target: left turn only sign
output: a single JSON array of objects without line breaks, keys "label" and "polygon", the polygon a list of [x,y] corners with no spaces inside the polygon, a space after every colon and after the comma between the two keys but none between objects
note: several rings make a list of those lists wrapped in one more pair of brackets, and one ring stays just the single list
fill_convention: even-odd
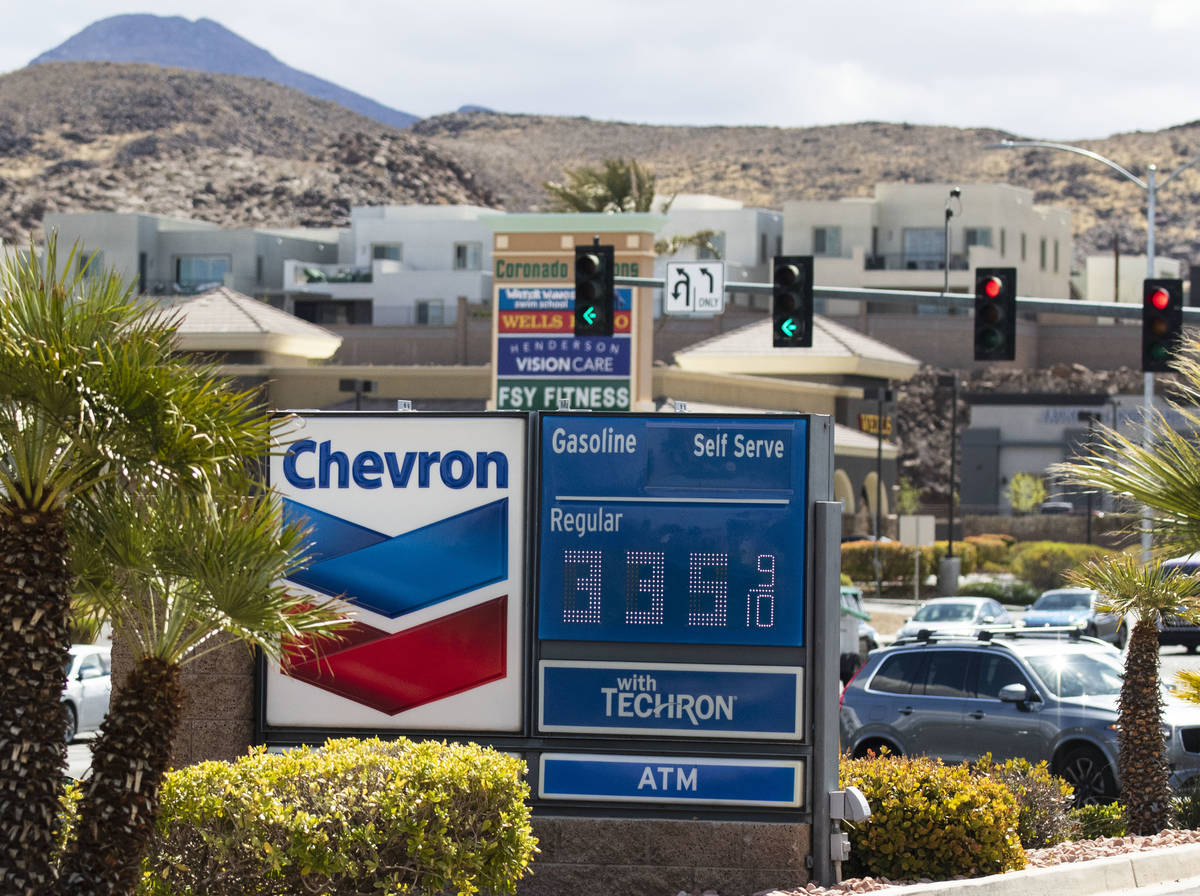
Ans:
[{"label": "left turn only sign", "polygon": [[705,260],[704,261],[672,262],[667,263],[664,285],[663,308],[665,314],[718,314],[724,311],[724,265],[723,261]]}]

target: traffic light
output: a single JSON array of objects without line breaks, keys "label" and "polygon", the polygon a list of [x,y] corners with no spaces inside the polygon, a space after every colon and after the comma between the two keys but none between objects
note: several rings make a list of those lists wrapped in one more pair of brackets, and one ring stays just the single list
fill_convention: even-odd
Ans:
[{"label": "traffic light", "polygon": [[1000,268],[977,268],[975,274],[974,335],[974,360],[979,361],[1011,361],[1015,359],[1016,313],[1016,267]]},{"label": "traffic light", "polygon": [[775,256],[773,278],[772,331],[774,347],[811,347],[813,343],[813,256]]},{"label": "traffic light", "polygon": [[574,313],[574,336],[608,337],[613,335],[615,294],[614,279],[614,248],[610,245],[575,246],[574,276],[575,286]]},{"label": "traffic light", "polygon": [[1170,362],[1181,336],[1183,303],[1182,296],[1182,281],[1178,279],[1145,279],[1143,286],[1142,369],[1146,372],[1166,372],[1170,370]]}]

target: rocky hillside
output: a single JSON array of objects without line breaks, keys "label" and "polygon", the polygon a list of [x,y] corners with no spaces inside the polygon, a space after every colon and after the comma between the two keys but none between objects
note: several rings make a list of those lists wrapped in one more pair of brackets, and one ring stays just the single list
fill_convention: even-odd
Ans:
[{"label": "rocky hillside", "polygon": [[[873,122],[798,129],[754,127],[672,127],[475,111],[426,119],[405,132],[265,80],[140,65],[109,63],[44,63],[0,77],[0,239],[24,241],[49,210],[122,210],[193,216],[225,225],[344,225],[356,204],[469,202],[525,212],[544,206],[543,181],[560,178],[564,168],[618,157],[635,158],[652,168],[666,192],[705,192],[778,208],[786,199],[868,196],[877,182],[1007,182],[1032,188],[1038,201],[1065,205],[1074,213],[1077,261],[1090,252],[1110,252],[1116,237],[1124,254],[1145,251],[1145,191],[1101,165],[1071,154],[1044,150],[985,150],[985,146],[1012,135],[1000,131]],[[1161,178],[1200,153],[1200,121],[1157,132],[1120,134],[1078,144],[1114,159],[1144,178],[1147,164],[1157,164]],[[1200,257],[1200,234],[1189,213],[1200,201],[1200,165],[1171,180],[1159,193],[1158,251],[1188,261]]]},{"label": "rocky hillside", "polygon": [[38,234],[46,211],[131,211],[193,217],[228,226],[331,226],[347,224],[351,206],[387,203],[466,203],[495,206],[496,200],[470,169],[433,144],[330,103],[260,79],[115,63],[46,63],[0,77],[0,240],[21,243]]},{"label": "rocky hillside", "polygon": [[[617,157],[636,158],[657,173],[660,188],[668,192],[717,194],[755,205],[778,207],[787,199],[828,199],[870,195],[877,182],[951,183],[1004,182],[1033,189],[1037,202],[1067,206],[1073,214],[1076,237],[1076,263],[1087,254],[1111,251],[1117,235],[1122,253],[1145,252],[1145,191],[1103,165],[1071,153],[1046,150],[986,150],[986,145],[1017,136],[1001,131],[873,122],[795,129],[759,127],[668,127],[540,116],[453,114],[422,120],[412,130],[462,159],[512,208],[533,209],[546,200],[541,182],[560,177],[563,168]],[[1157,164],[1160,179],[1200,153],[1199,121],[1157,132],[1134,132],[1074,144],[1112,159],[1145,180],[1148,164]],[[1200,169],[1187,169],[1159,192],[1156,222],[1157,252],[1185,260],[1200,259],[1200,230],[1194,227],[1191,211],[1200,201]]]}]

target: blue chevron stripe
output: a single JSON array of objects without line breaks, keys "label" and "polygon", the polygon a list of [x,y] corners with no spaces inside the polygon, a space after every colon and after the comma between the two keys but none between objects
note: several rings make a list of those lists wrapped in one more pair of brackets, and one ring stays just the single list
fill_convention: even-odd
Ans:
[{"label": "blue chevron stripe", "polygon": [[[348,601],[385,616],[394,618],[508,578],[507,519],[508,499],[502,499],[381,541],[371,542],[368,537],[381,535],[291,501],[294,519],[306,518],[313,526],[322,558],[290,573],[287,578],[300,585],[333,596],[344,596]],[[357,537],[361,546],[344,551],[332,550],[320,543],[328,530],[337,549],[353,544]],[[322,517],[314,521],[310,512]]]}]

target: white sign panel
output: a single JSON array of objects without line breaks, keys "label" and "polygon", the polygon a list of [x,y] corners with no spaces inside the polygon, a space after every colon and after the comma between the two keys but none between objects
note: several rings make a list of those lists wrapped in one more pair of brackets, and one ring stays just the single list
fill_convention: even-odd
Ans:
[{"label": "white sign panel", "polygon": [[705,261],[673,262],[667,263],[663,298],[665,314],[716,314],[724,311],[724,262],[706,259]]},{"label": "white sign panel", "polygon": [[933,545],[935,536],[935,517],[931,515],[900,515],[898,519],[898,534],[900,543],[905,546],[915,547]]},{"label": "white sign panel", "polygon": [[285,517],[310,526],[311,556],[306,565],[289,573],[288,585],[319,600],[340,596],[353,607],[353,624],[342,642],[324,648],[320,659],[300,647],[290,675],[271,667],[266,677],[266,725],[273,726],[514,732],[522,728],[523,617],[527,418],[496,415],[451,417],[407,413],[391,415],[313,414],[283,423],[287,452],[271,459],[271,485],[284,499]]}]

